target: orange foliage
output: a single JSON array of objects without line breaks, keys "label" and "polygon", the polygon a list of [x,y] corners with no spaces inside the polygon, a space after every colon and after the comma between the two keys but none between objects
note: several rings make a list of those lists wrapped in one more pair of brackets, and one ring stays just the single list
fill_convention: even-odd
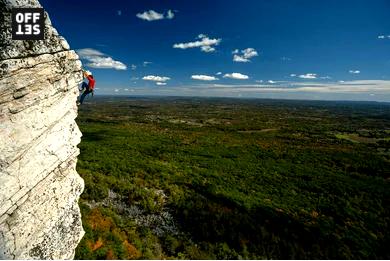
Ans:
[{"label": "orange foliage", "polygon": [[102,245],[103,247],[103,241],[100,237],[95,243],[92,248],[92,251],[94,251],[101,247]]},{"label": "orange foliage", "polygon": [[319,215],[320,214],[316,211],[314,209],[311,213],[311,215],[313,218],[317,218]]},{"label": "orange foliage", "polygon": [[124,248],[127,253],[127,259],[139,259],[141,256],[141,254],[139,250],[138,250],[131,244],[126,240],[122,243],[122,244]]},{"label": "orange foliage", "polygon": [[87,218],[87,222],[92,228],[94,230],[98,229],[99,230],[108,231],[112,226],[113,225],[111,219],[103,216],[99,209],[96,208],[92,210],[90,214]]},{"label": "orange foliage", "polygon": [[112,249],[111,249],[107,252],[106,259],[107,260],[113,260],[117,259],[117,258]]},{"label": "orange foliage", "polygon": [[103,246],[104,243],[102,239],[100,238],[95,242],[91,241],[87,241],[87,245],[90,250],[93,251],[94,251]]}]

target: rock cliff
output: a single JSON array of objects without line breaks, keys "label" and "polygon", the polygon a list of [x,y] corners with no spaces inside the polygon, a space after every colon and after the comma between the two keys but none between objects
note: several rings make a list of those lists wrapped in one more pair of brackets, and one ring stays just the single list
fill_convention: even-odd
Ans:
[{"label": "rock cliff", "polygon": [[83,181],[75,170],[78,151],[77,145],[80,141],[81,134],[75,122],[77,114],[76,98],[78,93],[77,85],[81,82],[81,64],[76,53],[69,49],[69,44],[55,31],[46,13],[45,41],[11,41],[11,7],[40,7],[38,0],[0,0],[0,259],[64,259],[73,258],[74,250],[84,233],[82,227],[78,199],[84,187]]}]

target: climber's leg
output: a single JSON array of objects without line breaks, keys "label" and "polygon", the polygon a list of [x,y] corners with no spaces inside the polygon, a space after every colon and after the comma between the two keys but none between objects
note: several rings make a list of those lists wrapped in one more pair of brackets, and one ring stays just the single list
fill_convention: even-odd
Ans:
[{"label": "climber's leg", "polygon": [[92,92],[91,91],[87,89],[87,90],[84,91],[80,98],[80,104],[84,103],[83,102],[83,101],[88,94]]}]

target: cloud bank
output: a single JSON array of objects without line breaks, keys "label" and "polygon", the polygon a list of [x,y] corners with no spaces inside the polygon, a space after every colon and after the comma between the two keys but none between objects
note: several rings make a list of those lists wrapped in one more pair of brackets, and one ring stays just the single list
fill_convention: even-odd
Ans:
[{"label": "cloud bank", "polygon": [[272,82],[272,85],[262,84],[221,84],[205,85],[204,87],[208,89],[218,88],[219,89],[224,88],[225,90],[229,89],[233,89],[241,91],[254,92],[283,92],[281,93],[290,92],[304,92],[327,93],[358,93],[362,94],[381,93],[390,94],[390,81],[380,80],[361,80],[357,81],[344,81],[323,83],[313,82]]}]

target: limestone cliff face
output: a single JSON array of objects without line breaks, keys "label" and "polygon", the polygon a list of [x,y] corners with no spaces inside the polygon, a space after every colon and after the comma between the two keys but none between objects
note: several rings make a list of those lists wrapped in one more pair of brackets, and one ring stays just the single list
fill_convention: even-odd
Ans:
[{"label": "limestone cliff face", "polygon": [[82,228],[78,200],[84,185],[75,168],[81,134],[75,122],[77,114],[76,98],[78,93],[77,86],[83,79],[80,72],[81,64],[77,55],[51,25],[50,18],[46,18],[45,41],[11,41],[11,19],[10,12],[12,7],[40,7],[38,0],[0,0],[0,258],[14,259],[64,259],[73,258],[74,250],[84,233]]}]

